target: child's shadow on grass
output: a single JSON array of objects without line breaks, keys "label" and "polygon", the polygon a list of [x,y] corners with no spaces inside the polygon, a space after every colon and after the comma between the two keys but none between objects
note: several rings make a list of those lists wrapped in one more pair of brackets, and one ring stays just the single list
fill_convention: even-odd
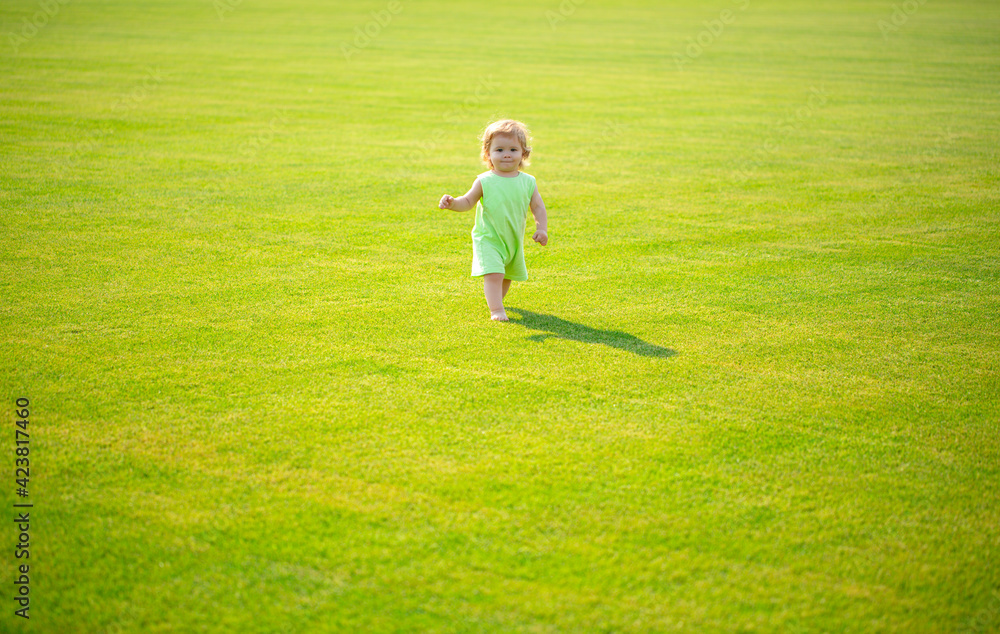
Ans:
[{"label": "child's shadow on grass", "polygon": [[671,357],[677,354],[675,350],[649,343],[629,334],[617,331],[596,329],[549,315],[541,314],[518,308],[510,308],[519,318],[510,317],[510,322],[534,330],[544,331],[528,338],[533,341],[543,342],[546,338],[553,337],[587,343],[603,344],[642,356],[655,357]]}]

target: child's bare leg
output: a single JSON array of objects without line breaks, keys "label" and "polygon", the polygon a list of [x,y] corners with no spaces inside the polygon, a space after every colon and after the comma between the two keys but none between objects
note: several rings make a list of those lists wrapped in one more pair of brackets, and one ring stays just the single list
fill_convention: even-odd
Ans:
[{"label": "child's bare leg", "polygon": [[504,279],[502,286],[502,296],[504,299],[510,288],[512,280],[508,279]]},{"label": "child's bare leg", "polygon": [[487,303],[491,313],[491,319],[498,321],[509,321],[503,306],[504,286],[509,288],[509,284],[503,284],[508,281],[503,279],[504,273],[492,273],[484,275],[484,291]]}]

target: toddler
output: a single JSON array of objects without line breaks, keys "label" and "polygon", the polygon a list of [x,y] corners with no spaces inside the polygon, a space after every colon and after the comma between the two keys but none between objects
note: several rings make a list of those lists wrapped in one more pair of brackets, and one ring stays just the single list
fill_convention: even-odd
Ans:
[{"label": "toddler", "polygon": [[533,177],[519,170],[528,164],[531,150],[528,130],[522,122],[511,120],[501,120],[488,125],[481,138],[482,144],[481,157],[490,170],[479,175],[468,192],[457,199],[447,194],[440,199],[439,208],[461,212],[476,207],[476,219],[472,233],[473,251],[472,276],[483,276],[485,297],[493,321],[509,321],[502,303],[513,280],[523,281],[528,279],[524,258],[524,229],[529,207],[535,219],[536,229],[532,239],[544,247],[547,243],[547,219],[545,207]]}]

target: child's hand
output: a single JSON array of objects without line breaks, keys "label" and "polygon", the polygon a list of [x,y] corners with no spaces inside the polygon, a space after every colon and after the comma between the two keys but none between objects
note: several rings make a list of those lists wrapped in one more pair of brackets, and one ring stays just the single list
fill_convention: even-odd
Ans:
[{"label": "child's hand", "polygon": [[449,195],[444,195],[441,199],[439,203],[439,209],[449,209],[452,203],[455,199]]},{"label": "child's hand", "polygon": [[533,240],[537,242],[542,246],[546,246],[547,242],[547,232],[539,230],[533,234]]}]

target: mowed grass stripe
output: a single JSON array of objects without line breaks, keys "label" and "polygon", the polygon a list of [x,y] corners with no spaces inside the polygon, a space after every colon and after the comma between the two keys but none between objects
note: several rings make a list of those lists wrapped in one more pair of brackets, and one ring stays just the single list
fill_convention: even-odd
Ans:
[{"label": "mowed grass stripe", "polygon": [[[791,0],[771,3],[584,3],[553,24],[558,4],[517,3],[502,10],[452,2],[409,4],[347,60],[341,47],[388,5],[245,2],[220,17],[210,2],[70,3],[18,51],[3,49],[0,196],[5,391],[33,399],[38,473],[31,490],[46,510],[34,531],[33,616],[38,627],[122,631],[635,631],[689,630],[988,631],[997,623],[997,293],[997,10],[988,2],[927,3],[886,38],[878,27],[893,7],[856,2],[818,7]],[[479,281],[468,278],[470,217],[435,209],[441,193],[463,193],[480,171],[476,135],[489,118],[522,117],[536,134],[532,168],[551,214],[551,244],[528,250],[529,281],[512,289],[510,325],[488,323]],[[737,18],[680,70],[676,58],[726,8]],[[13,30],[39,6],[18,0],[0,10],[1,23]]]}]

